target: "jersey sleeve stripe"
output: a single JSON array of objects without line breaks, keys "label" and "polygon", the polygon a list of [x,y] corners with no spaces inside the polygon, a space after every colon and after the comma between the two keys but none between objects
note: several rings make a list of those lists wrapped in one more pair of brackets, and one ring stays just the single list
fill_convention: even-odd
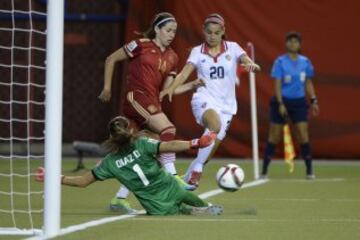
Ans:
[{"label": "jersey sleeve stripe", "polygon": [[196,68],[197,68],[197,67],[196,63],[193,62],[188,60],[187,63],[191,64],[192,65]]},{"label": "jersey sleeve stripe", "polygon": [[126,54],[131,58],[134,57],[133,55],[127,47],[127,45],[124,45],[124,49]]},{"label": "jersey sleeve stripe", "polygon": [[91,172],[95,179],[101,181],[105,180],[103,179],[102,179],[96,175],[94,168],[93,170],[92,168]]},{"label": "jersey sleeve stripe", "polygon": [[177,73],[178,72],[173,71],[169,73],[168,76],[171,76],[176,77]]},{"label": "jersey sleeve stripe", "polygon": [[244,52],[239,56],[239,60],[244,56],[248,55],[246,54],[248,53]]},{"label": "jersey sleeve stripe", "polygon": [[158,142],[157,149],[157,154],[160,154],[160,146],[161,142]]}]

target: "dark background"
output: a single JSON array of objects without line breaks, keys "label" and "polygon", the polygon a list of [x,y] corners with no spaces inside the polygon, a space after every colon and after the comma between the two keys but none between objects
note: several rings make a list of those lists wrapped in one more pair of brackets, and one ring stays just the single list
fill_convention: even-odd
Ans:
[{"label": "dark background", "polygon": [[[310,118],[311,139],[315,158],[360,158],[360,112],[359,108],[360,72],[358,57],[360,53],[360,34],[357,26],[360,21],[360,2],[355,0],[321,0],[317,1],[305,0],[228,0],[224,1],[214,0],[174,0],[170,1],[142,0],[120,1],[114,0],[68,0],[66,6],[67,16],[65,26],[63,138],[64,142],[71,142],[77,140],[100,142],[106,138],[106,124],[114,116],[120,113],[121,92],[127,63],[118,65],[114,80],[112,101],[108,104],[100,103],[97,98],[102,88],[105,57],[128,41],[136,38],[134,31],[144,30],[158,11],[169,11],[175,15],[179,24],[176,39],[172,46],[179,56],[181,69],[191,48],[202,41],[202,22],[207,15],[214,12],[222,14],[226,22],[226,33],[229,40],[235,41],[245,48],[248,41],[254,42],[256,50],[256,60],[262,67],[263,71],[257,75],[257,88],[260,152],[262,153],[267,136],[269,117],[269,99],[274,91],[269,74],[272,63],[276,57],[284,52],[284,35],[293,29],[303,34],[303,53],[312,60],[316,73],[314,81],[320,103],[321,115],[317,118]],[[251,157],[251,139],[248,75],[244,74],[238,89],[238,97],[239,111],[233,122],[229,134],[216,155],[226,157]],[[202,131],[193,118],[190,108],[190,94],[177,97],[172,104],[165,103],[166,112],[177,128],[178,138],[191,138],[199,135]],[[44,9],[43,1],[34,1],[34,8]],[[3,100],[7,95],[8,89],[1,87],[0,94]],[[1,62],[6,61],[8,52],[0,51]],[[1,68],[1,79],[8,79],[8,73]],[[1,26],[11,25],[5,18],[1,18]],[[6,41],[10,38],[1,32],[0,41]],[[1,125],[0,134],[6,135],[5,125]],[[41,79],[34,71],[33,82]],[[32,127],[35,134],[41,127]],[[9,110],[1,108],[3,115]],[[41,57],[33,56],[35,62]],[[0,6],[6,3],[2,0]],[[39,20],[39,26],[44,22]],[[33,110],[34,117],[37,112]]]}]

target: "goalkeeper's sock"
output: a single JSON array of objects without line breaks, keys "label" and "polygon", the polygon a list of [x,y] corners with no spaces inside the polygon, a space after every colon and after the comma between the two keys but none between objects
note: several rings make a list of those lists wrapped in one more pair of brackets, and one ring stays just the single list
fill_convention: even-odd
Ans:
[{"label": "goalkeeper's sock", "polygon": [[268,168],[270,164],[272,156],[274,155],[276,147],[276,145],[270,142],[267,142],[266,146],[265,151],[263,162],[262,171],[262,175],[267,175],[268,171]]},{"label": "goalkeeper's sock", "polygon": [[122,185],[116,195],[117,198],[122,199],[126,199],[128,196],[130,192],[129,191],[126,187]]},{"label": "goalkeeper's sock", "polygon": [[313,174],[312,163],[311,148],[309,143],[304,143],[306,144],[302,144],[300,148],[301,150],[301,155],[303,158],[305,162],[306,168],[306,173],[307,175],[311,175]]}]

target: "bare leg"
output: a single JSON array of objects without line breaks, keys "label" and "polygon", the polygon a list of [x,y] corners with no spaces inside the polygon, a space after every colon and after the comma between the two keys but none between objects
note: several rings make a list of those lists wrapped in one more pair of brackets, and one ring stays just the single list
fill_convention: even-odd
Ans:
[{"label": "bare leg", "polygon": [[[196,159],[192,162],[187,171],[185,175],[184,180],[193,185],[197,186],[201,177],[203,171],[203,167],[206,162],[211,158],[220,144],[222,140],[217,139],[214,143],[209,146],[205,148],[199,149]],[[202,119],[203,125],[205,129],[204,134],[206,134],[210,132],[214,132],[219,133],[222,127],[222,123],[220,117],[216,111],[212,109],[208,109],[203,115]]]}]

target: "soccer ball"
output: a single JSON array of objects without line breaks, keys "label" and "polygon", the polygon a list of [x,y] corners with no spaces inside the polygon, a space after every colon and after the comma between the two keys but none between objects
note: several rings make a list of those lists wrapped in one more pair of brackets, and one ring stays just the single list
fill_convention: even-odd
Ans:
[{"label": "soccer ball", "polygon": [[228,164],[228,165],[221,167],[218,171],[216,175],[217,182],[219,187],[226,191],[232,192],[236,191],[241,187],[244,182],[245,175],[243,170],[242,169],[242,168],[237,165],[233,164]]}]

